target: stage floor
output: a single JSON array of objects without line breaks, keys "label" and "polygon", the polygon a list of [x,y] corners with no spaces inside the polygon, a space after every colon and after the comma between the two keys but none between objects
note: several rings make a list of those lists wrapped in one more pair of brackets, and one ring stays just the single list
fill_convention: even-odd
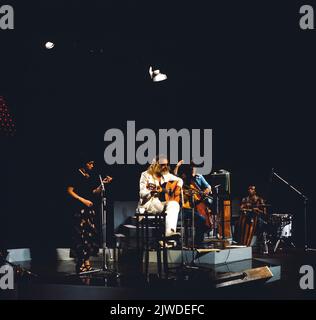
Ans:
[{"label": "stage floor", "polygon": [[[213,266],[207,265],[201,265],[199,269],[183,268],[174,268],[180,265],[168,265],[171,269],[168,277],[158,278],[156,263],[149,263],[149,276],[145,277],[140,271],[138,266],[126,260],[110,267],[117,270],[119,276],[113,273],[105,274],[101,272],[80,276],[74,275],[74,261],[44,262],[25,262],[21,265],[39,276],[31,277],[25,276],[16,280],[16,290],[7,291],[4,298],[13,299],[91,299],[122,300],[169,299],[285,299],[316,298],[315,290],[302,290],[299,286],[300,275],[299,270],[302,265],[309,265],[316,266],[316,252],[305,252],[295,249],[267,256],[255,255],[253,259]],[[273,268],[280,266],[280,278],[269,281],[256,281],[217,289],[214,285],[214,276],[231,272],[238,272],[246,269],[267,266]],[[94,261],[94,267],[101,268],[101,261]]]}]

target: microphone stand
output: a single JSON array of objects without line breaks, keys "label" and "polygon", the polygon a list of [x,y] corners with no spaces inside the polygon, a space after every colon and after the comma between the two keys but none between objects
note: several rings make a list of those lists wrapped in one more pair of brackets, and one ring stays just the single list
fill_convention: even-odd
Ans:
[{"label": "microphone stand", "polygon": [[272,177],[274,176],[287,185],[298,194],[301,196],[304,202],[304,244],[304,250],[307,251],[316,251],[316,249],[308,247],[307,230],[307,204],[308,198],[301,192],[284,179],[273,170],[275,169],[272,169]]},{"label": "microphone stand", "polygon": [[192,259],[190,263],[185,265],[185,268],[190,269],[199,269],[199,268],[195,263],[195,236],[196,232],[195,225],[195,206],[194,193],[192,193],[191,196],[191,206],[192,204],[191,215],[192,213],[191,219],[192,237],[192,248],[191,246]]},{"label": "microphone stand", "polygon": [[183,253],[184,247],[184,221],[183,214],[184,198],[183,189],[181,186],[181,206],[180,210],[181,220],[181,266],[185,265],[184,264],[184,251]]},{"label": "microphone stand", "polygon": [[121,275],[114,270],[110,270],[107,264],[106,257],[106,252],[107,250],[110,255],[110,251],[107,245],[107,240],[106,238],[107,234],[106,230],[107,226],[106,209],[107,201],[105,193],[105,186],[102,178],[100,174],[99,176],[101,189],[101,222],[100,231],[101,229],[100,235],[100,239],[102,247],[102,271],[108,274],[112,274],[116,276],[117,278]]},{"label": "microphone stand", "polygon": [[[222,185],[220,184],[217,185],[213,187],[216,191],[216,212],[215,225],[213,233],[213,237],[215,236],[218,240],[218,227],[217,223],[220,217],[219,218],[220,213],[219,204],[219,187]],[[222,216],[222,228],[223,230],[224,222],[224,213]],[[224,237],[224,232],[222,232],[222,233]]]},{"label": "microphone stand", "polygon": [[[199,269],[199,267],[195,265],[194,260],[195,260],[194,253],[194,239],[195,233],[193,230],[195,228],[194,221],[194,205],[192,206],[192,238],[193,236],[192,244],[193,246],[191,250],[192,252],[192,260],[189,264],[186,260],[186,262],[184,262],[184,226],[183,219],[184,221],[183,215],[184,197],[183,193],[183,189],[181,186],[181,205],[180,209],[181,223],[181,262],[180,266],[174,267],[176,268],[169,268],[169,270],[174,269],[178,272],[180,270],[185,271],[183,270],[190,269]],[[192,201],[194,201],[194,196],[192,193]]]},{"label": "microphone stand", "polygon": [[101,185],[101,228],[100,226],[101,234],[100,234],[102,249],[102,270],[107,272],[108,268],[106,258],[107,242],[106,238],[107,234],[106,229],[106,203],[105,188],[103,180],[100,174],[99,177]]},{"label": "microphone stand", "polygon": [[194,196],[193,192],[191,196],[192,210],[192,223],[191,221],[192,227],[192,259],[190,263],[187,267],[188,268],[195,269],[199,269],[198,265],[197,267],[194,261],[195,259],[195,236],[196,232],[195,225],[195,203]]}]

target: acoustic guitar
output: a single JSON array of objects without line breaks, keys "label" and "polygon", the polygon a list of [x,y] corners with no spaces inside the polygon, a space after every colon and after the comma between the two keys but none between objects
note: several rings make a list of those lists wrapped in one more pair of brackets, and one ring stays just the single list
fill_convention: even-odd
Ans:
[{"label": "acoustic guitar", "polygon": [[153,192],[154,196],[163,197],[164,195],[164,199],[160,200],[169,201],[177,201],[179,204],[181,200],[181,189],[178,185],[178,181],[170,181],[162,185],[158,185],[158,186],[152,183],[147,184],[147,188]]}]

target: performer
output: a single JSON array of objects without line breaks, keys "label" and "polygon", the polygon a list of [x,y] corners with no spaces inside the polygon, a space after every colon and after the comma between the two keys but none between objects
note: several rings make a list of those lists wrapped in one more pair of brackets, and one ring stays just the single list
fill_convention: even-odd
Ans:
[{"label": "performer", "polygon": [[257,228],[257,224],[259,226],[258,230],[262,230],[262,226],[263,226],[265,222],[264,217],[266,214],[265,202],[263,198],[262,198],[256,194],[256,188],[253,184],[248,187],[248,196],[242,199],[241,206],[240,205],[241,214],[239,224],[239,233],[237,237],[238,242],[244,245],[250,246],[253,236]]},{"label": "performer", "polygon": [[[71,204],[73,212],[73,223],[74,227],[73,238],[73,245],[71,249],[71,256],[76,258],[76,273],[91,271],[92,269],[90,262],[90,256],[96,256],[99,249],[99,245],[97,239],[97,225],[94,201],[94,196],[101,192],[101,185],[96,187],[97,183],[93,175],[94,161],[89,159],[82,162],[82,166],[77,170],[68,185],[67,191],[71,198],[72,202]],[[103,181],[104,184],[111,182],[112,178],[107,176]]]},{"label": "performer", "polygon": [[142,173],[141,176],[139,186],[140,184],[140,199],[138,207],[143,208],[149,213],[157,214],[165,211],[166,215],[166,237],[171,237],[180,235],[176,230],[180,206],[178,202],[174,200],[168,201],[162,201],[158,196],[157,189],[166,183],[174,181],[177,187],[182,188],[183,182],[180,178],[170,173],[167,157],[160,156],[149,166],[148,170]]},{"label": "performer", "polygon": [[[194,163],[192,160],[190,165],[184,164],[182,159],[176,166],[174,170],[174,173],[182,178],[184,182],[184,207],[183,212],[185,220],[192,220],[192,205],[196,206],[195,207],[195,217],[194,221],[195,229],[195,242],[196,246],[201,246],[204,240],[204,236],[205,232],[210,231],[213,227],[213,220],[211,214],[211,210],[213,202],[212,196],[212,189],[210,185],[206,180],[203,175],[196,173],[196,168]],[[192,203],[192,192],[193,194],[194,203]]]}]

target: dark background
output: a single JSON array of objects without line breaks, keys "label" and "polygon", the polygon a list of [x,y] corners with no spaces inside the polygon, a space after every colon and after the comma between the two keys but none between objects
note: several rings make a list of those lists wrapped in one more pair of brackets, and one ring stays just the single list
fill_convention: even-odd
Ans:
[{"label": "dark background", "polygon": [[[296,1],[222,1],[215,2],[155,1],[21,1],[5,1],[15,7],[15,30],[0,31],[1,59],[0,94],[4,97],[16,121],[17,131],[14,137],[1,137],[1,223],[3,239],[9,246],[57,247],[70,245],[70,215],[65,196],[68,175],[74,168],[80,152],[85,151],[97,160],[97,172],[113,175],[114,179],[108,195],[111,200],[138,200],[138,177],[145,168],[138,165],[122,165],[106,166],[102,156],[106,145],[102,138],[108,128],[126,129],[126,120],[136,120],[136,129],[183,128],[213,128],[213,170],[226,169],[232,173],[232,197],[237,198],[245,196],[248,184],[256,184],[258,190],[273,206],[270,212],[291,213],[295,216],[295,241],[299,246],[303,246],[303,200],[293,191],[274,178],[271,184],[269,177],[272,168],[310,198],[308,212],[310,241],[315,243],[314,166],[314,148],[315,46],[316,31],[302,31],[299,27],[299,8],[303,3]],[[160,83],[151,83],[147,70],[151,64],[168,74],[168,80]],[[45,50],[45,41],[53,41],[56,46],[51,50]]]}]

